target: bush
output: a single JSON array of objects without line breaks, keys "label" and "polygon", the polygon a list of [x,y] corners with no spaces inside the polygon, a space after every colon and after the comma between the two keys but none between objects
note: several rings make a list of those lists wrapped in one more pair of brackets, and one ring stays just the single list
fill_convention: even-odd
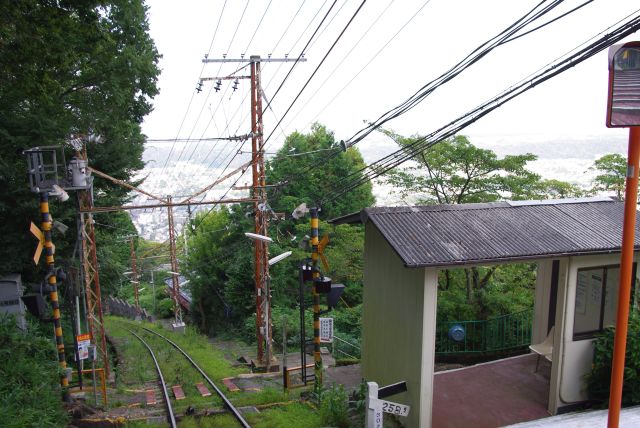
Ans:
[{"label": "bush", "polygon": [[348,407],[348,396],[343,386],[334,384],[331,388],[325,389],[321,394],[321,403],[319,411],[322,424],[325,426],[339,427],[341,428],[349,426]]},{"label": "bush", "polygon": [[161,318],[170,318],[173,314],[174,304],[173,300],[169,298],[165,298],[157,302],[157,315]]},{"label": "bush", "polygon": [[66,426],[67,417],[62,404],[59,382],[59,369],[55,348],[51,339],[31,325],[28,333],[24,334],[18,330],[12,317],[0,317],[0,412],[3,422],[3,426],[18,427]]},{"label": "bush", "polygon": [[[587,379],[590,398],[601,401],[604,405],[608,405],[611,375],[615,328],[608,328],[597,337],[595,343],[594,359],[592,370]],[[637,312],[633,311],[630,316],[629,320],[625,361],[623,393],[622,394],[622,406],[640,404],[640,317]]]}]

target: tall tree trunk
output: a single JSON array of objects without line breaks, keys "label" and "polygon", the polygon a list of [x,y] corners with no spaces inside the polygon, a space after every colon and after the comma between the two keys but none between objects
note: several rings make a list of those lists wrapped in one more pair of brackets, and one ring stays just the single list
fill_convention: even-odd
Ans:
[{"label": "tall tree trunk", "polygon": [[466,281],[467,298],[467,302],[470,304],[472,303],[473,289],[473,283],[472,274],[470,270],[471,269],[466,268],[464,269]]}]

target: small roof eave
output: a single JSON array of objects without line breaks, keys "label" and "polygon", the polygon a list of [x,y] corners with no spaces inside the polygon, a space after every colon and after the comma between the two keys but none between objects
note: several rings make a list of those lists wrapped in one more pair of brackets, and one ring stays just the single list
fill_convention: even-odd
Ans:
[{"label": "small roof eave", "polygon": [[[606,249],[590,251],[567,252],[559,253],[553,253],[534,255],[527,255],[510,257],[467,260],[462,260],[455,262],[420,264],[403,263],[406,268],[422,268],[433,267],[443,269],[501,264],[523,262],[531,262],[540,260],[564,257],[597,255],[620,254],[620,248],[613,249]],[[634,252],[640,251],[640,246],[636,246]]]}]

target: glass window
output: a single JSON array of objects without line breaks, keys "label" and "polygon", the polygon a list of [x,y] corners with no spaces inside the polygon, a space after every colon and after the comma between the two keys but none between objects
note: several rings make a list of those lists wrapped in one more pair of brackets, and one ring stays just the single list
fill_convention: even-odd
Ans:
[{"label": "glass window", "polygon": [[[620,270],[618,265],[579,269],[577,275],[574,322],[574,339],[587,339],[607,327],[615,325],[616,318]],[[632,277],[635,278],[636,265],[634,264]]]}]

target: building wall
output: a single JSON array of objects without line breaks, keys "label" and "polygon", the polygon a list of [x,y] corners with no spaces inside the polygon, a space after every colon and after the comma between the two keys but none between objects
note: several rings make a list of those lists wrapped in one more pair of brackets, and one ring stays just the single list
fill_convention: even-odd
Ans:
[{"label": "building wall", "polygon": [[[411,405],[411,410],[408,418],[400,418],[408,427],[429,427],[431,420],[431,413],[435,336],[435,313],[437,293],[437,272],[432,269],[409,269],[405,267],[395,252],[372,223],[366,223],[365,239],[363,307],[363,351],[362,363],[363,375],[366,380],[376,382],[381,386],[401,381],[407,381],[407,392],[389,397],[389,401]],[[425,282],[432,284],[425,288]]]},{"label": "building wall", "polygon": [[620,254],[572,257],[561,260],[560,277],[558,292],[558,301],[556,313],[556,328],[555,332],[549,403],[549,412],[555,414],[564,407],[579,403],[588,399],[586,387],[585,376],[590,372],[593,359],[594,345],[594,339],[573,340],[578,269],[590,267],[613,265],[619,265],[620,259]]},{"label": "building wall", "polygon": [[552,271],[553,259],[547,259],[538,261],[537,265],[535,291],[534,316],[532,335],[532,343],[535,344],[543,342],[547,335],[547,331],[549,316],[549,311]]}]

